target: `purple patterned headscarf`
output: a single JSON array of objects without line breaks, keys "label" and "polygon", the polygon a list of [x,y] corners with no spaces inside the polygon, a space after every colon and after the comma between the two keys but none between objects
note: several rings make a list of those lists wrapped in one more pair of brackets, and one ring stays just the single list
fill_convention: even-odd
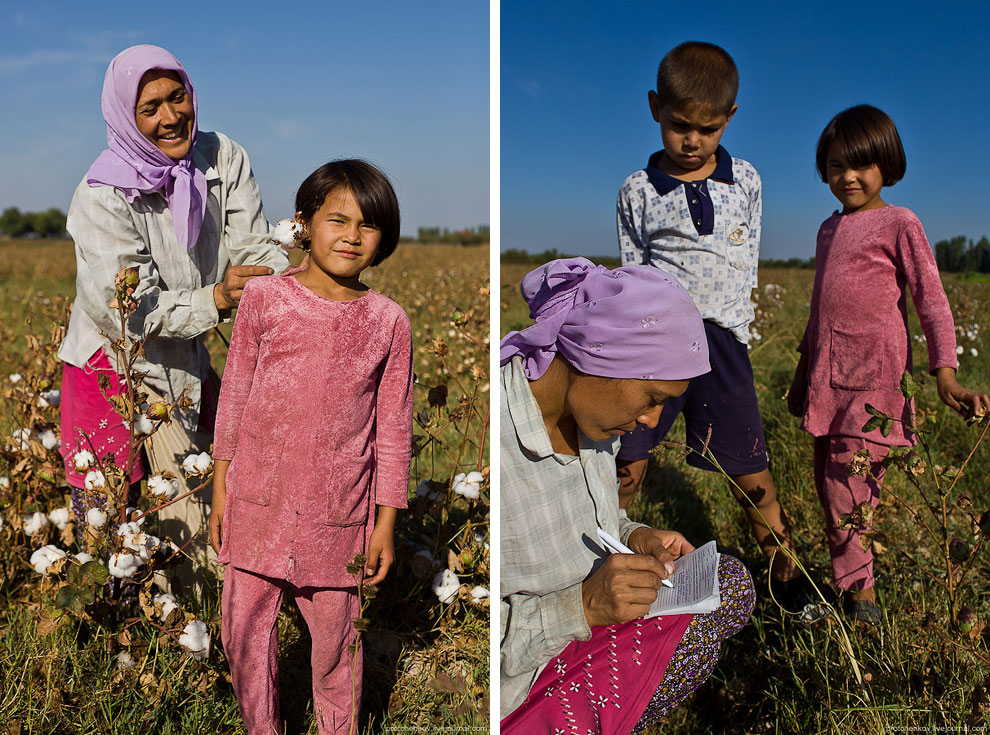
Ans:
[{"label": "purple patterned headscarf", "polygon": [[527,274],[520,287],[535,323],[524,330],[508,333],[500,342],[500,362],[503,366],[516,355],[521,355],[526,376],[533,381],[543,375],[557,353],[582,373],[602,377],[671,380],[689,379],[710,371],[707,341],[701,317],[691,298],[675,277],[653,266],[628,266],[610,270],[583,258],[566,258],[552,261]]},{"label": "purple patterned headscarf", "polygon": [[107,129],[108,148],[99,155],[86,174],[89,186],[107,185],[121,189],[130,203],[140,194],[163,190],[172,216],[177,240],[188,250],[196,245],[205,213],[207,187],[205,174],[193,165],[193,149],[181,160],[173,160],[139,132],[135,119],[135,111],[141,77],[149,70],[156,69],[175,72],[191,97],[195,116],[191,142],[195,143],[198,124],[198,108],[194,89],[184,68],[172,54],[161,47],[150,45],[138,45],[125,49],[112,59],[106,72],[102,95],[102,110]]}]

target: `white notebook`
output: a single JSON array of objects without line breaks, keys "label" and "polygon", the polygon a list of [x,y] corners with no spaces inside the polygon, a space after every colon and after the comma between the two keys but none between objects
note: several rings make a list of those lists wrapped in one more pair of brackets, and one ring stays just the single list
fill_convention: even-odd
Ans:
[{"label": "white notebook", "polygon": [[674,561],[675,572],[668,578],[674,584],[672,588],[662,587],[645,618],[667,615],[695,613],[707,613],[716,610],[720,604],[719,583],[717,574],[719,558],[716,542],[711,541]]}]

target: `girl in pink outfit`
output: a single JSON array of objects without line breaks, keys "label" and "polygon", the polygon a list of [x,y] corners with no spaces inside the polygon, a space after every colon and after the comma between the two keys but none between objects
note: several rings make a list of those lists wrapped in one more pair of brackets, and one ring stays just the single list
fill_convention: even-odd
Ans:
[{"label": "girl in pink outfit", "polygon": [[412,422],[410,321],[401,306],[359,282],[361,272],[392,254],[399,238],[399,205],[386,176],[364,161],[342,160],[321,166],[302,183],[296,197],[296,219],[303,227],[303,246],[309,245],[309,264],[277,276],[253,279],[246,285],[239,306],[222,385],[216,422],[214,492],[210,522],[211,544],[227,566],[222,597],[222,639],[240,709],[248,734],[282,732],[277,679],[277,614],[285,591],[293,596],[311,632],[314,708],[320,733],[347,733],[352,720],[352,677],[358,703],[362,672],[361,653],[348,650],[356,638],[352,620],[359,617],[355,581],[345,567],[357,553],[367,554],[365,583],[382,582],[394,559],[393,531],[398,508],[406,508]]},{"label": "girl in pink outfit", "polygon": [[[927,339],[930,372],[936,376],[938,395],[945,404],[965,415],[990,409],[990,397],[969,391],[956,382],[956,344],[952,315],[927,238],[917,216],[906,208],[887,205],[881,197],[882,187],[894,185],[905,173],[906,159],[895,125],[883,111],[865,104],[845,110],[832,119],[820,137],[816,153],[817,171],[844,208],[827,219],[819,229],[815,259],[816,271],[809,320],[798,351],[802,354],[787,398],[790,412],[802,418],[802,428],[814,435],[814,476],[823,509],[835,583],[845,594],[853,618],[877,624],[880,618],[875,599],[872,553],[861,546],[858,532],[837,529],[838,518],[862,502],[878,503],[883,470],[880,462],[893,446],[911,446],[917,439],[898,422],[887,437],[861,431],[868,418],[866,403],[898,419],[913,422],[913,402],[905,399],[898,388],[903,372],[912,368],[904,289],[909,287]],[[852,456],[865,448],[872,458],[871,477],[850,476],[847,467]]]}]

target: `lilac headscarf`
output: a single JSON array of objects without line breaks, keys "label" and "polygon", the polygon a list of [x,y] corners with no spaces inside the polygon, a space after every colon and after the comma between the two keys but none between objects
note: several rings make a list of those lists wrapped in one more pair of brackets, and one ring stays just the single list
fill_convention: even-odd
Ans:
[{"label": "lilac headscarf", "polygon": [[500,342],[500,363],[504,365],[516,355],[521,355],[526,376],[535,380],[544,373],[558,352],[576,369],[586,374],[603,377],[672,380],[689,379],[710,371],[707,341],[701,317],[691,298],[675,277],[653,266],[628,266],[610,270],[583,258],[553,260],[526,275],[520,288],[536,323],[524,330],[508,333]]},{"label": "lilac headscarf", "polygon": [[190,142],[195,143],[198,125],[198,109],[194,89],[184,68],[172,54],[161,47],[150,45],[137,45],[124,50],[112,59],[106,72],[102,95],[102,110],[107,129],[108,148],[99,155],[86,174],[89,186],[107,185],[121,189],[130,203],[141,193],[164,190],[178,241],[188,250],[196,245],[205,213],[207,187],[205,174],[194,166],[192,150],[181,160],[173,160],[139,132],[134,118],[140,80],[146,71],[157,69],[176,72],[192,99],[195,118]]}]

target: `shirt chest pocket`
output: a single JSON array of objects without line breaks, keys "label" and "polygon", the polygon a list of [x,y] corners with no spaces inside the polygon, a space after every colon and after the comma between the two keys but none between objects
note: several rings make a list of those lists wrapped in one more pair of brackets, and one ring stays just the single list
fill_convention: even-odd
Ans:
[{"label": "shirt chest pocket", "polygon": [[374,463],[371,456],[361,457],[345,457],[340,453],[329,449],[321,451],[317,463],[319,470],[317,485],[321,490],[314,510],[325,525],[336,526],[352,526],[366,523],[369,515],[369,507],[374,481]]},{"label": "shirt chest pocket", "polygon": [[750,229],[748,223],[737,220],[730,220],[724,227],[724,241],[726,245],[727,260],[732,267],[745,270],[750,268],[752,264],[752,258],[750,244]]}]

